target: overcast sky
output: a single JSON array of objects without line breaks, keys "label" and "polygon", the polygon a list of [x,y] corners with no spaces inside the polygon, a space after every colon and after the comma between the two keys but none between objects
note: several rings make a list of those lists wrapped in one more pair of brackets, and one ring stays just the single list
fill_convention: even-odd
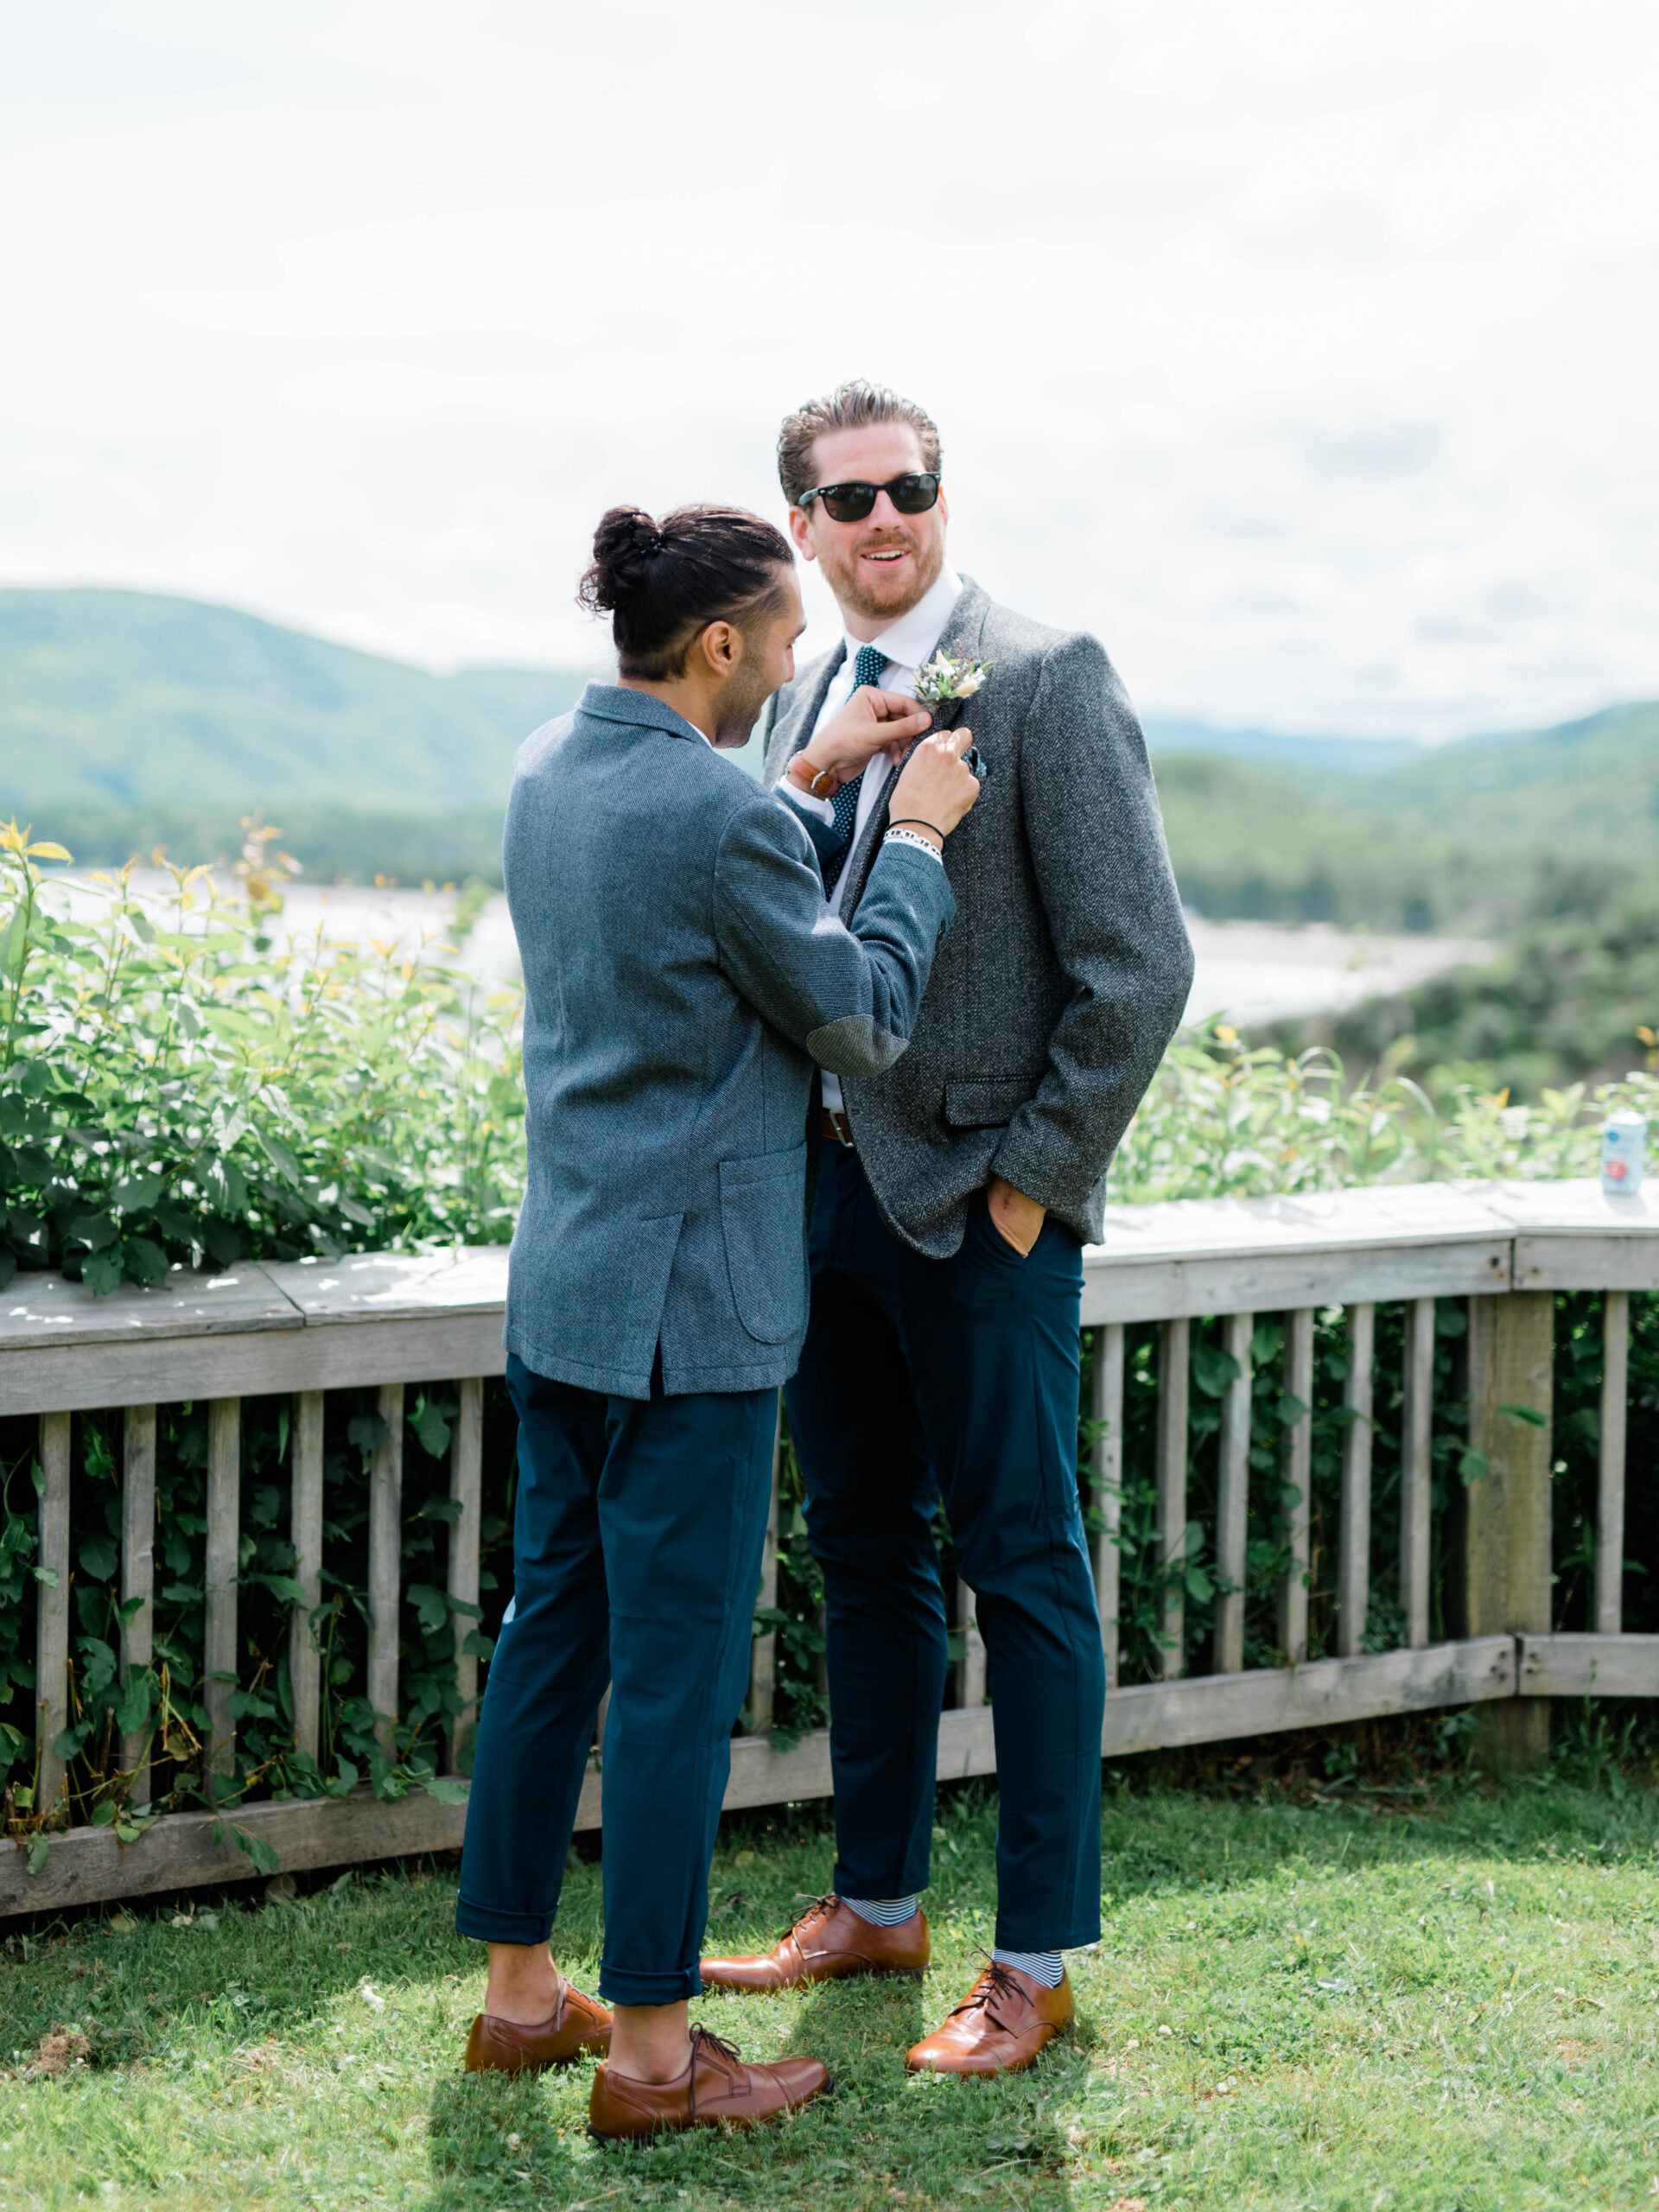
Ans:
[{"label": "overcast sky", "polygon": [[604,644],[570,602],[594,519],[611,501],[726,498],[779,513],[770,450],[785,407],[850,373],[886,378],[929,405],[943,428],[957,563],[1028,613],[1098,632],[1144,708],[1293,728],[1420,734],[1542,722],[1659,690],[1659,10],[1640,0],[0,0],[0,190],[5,331],[0,351],[0,582],[117,582],[210,597],[426,664],[596,660]]}]

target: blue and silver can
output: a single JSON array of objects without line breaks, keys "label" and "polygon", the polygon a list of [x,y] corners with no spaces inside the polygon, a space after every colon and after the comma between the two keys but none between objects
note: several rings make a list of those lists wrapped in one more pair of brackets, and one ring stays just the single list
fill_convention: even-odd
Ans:
[{"label": "blue and silver can", "polygon": [[1628,1109],[1614,1112],[1602,1126],[1600,1176],[1602,1191],[1608,1195],[1629,1196],[1636,1194],[1641,1187],[1644,1166],[1646,1122],[1641,1116]]}]

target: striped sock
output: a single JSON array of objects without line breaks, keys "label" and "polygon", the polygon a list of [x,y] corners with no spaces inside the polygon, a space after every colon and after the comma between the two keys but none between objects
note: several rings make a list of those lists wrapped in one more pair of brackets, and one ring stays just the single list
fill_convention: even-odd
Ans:
[{"label": "striped sock", "polygon": [[840,1901],[862,1920],[874,1926],[887,1928],[897,1925],[911,1917],[917,1910],[918,1900],[915,1894],[905,1897],[888,1899],[861,1899],[842,1896]]},{"label": "striped sock", "polygon": [[1008,1950],[997,1947],[993,1949],[993,1958],[998,1963],[1017,1969],[1048,1989],[1057,1989],[1064,1975],[1064,1958],[1060,1950],[1032,1954]]}]

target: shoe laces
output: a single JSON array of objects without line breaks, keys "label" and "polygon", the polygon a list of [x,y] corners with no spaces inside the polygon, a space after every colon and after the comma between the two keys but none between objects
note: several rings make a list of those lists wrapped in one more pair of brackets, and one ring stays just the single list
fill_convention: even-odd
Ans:
[{"label": "shoe laces", "polygon": [[742,2071],[739,2051],[732,2044],[698,2024],[690,2030],[691,2049],[690,2082],[690,2111],[691,2120],[695,2123],[697,2109],[698,2061],[707,2055],[717,2063],[726,2062],[736,2074]]},{"label": "shoe laces", "polygon": [[798,1937],[817,1922],[828,1918],[838,1907],[841,1900],[834,1892],[823,1895],[812,1900],[791,1924],[780,1932],[780,1940],[786,1940],[792,1936]]},{"label": "shoe laces", "polygon": [[1020,1999],[1024,1994],[1009,1970],[994,1958],[988,1957],[986,1966],[967,1998],[954,2008],[950,2017],[976,2010],[986,2011],[1000,2027],[1004,2024],[992,2009],[998,1999]]}]

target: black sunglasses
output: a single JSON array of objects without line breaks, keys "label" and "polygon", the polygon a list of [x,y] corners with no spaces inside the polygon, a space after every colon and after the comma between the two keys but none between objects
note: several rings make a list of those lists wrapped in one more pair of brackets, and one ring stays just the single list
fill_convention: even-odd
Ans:
[{"label": "black sunglasses", "polygon": [[938,471],[901,474],[880,485],[862,481],[853,481],[817,487],[803,494],[798,503],[804,509],[813,499],[821,499],[828,514],[837,522],[860,522],[872,513],[879,493],[886,490],[895,510],[903,514],[918,514],[931,509],[938,502],[941,477]]}]

